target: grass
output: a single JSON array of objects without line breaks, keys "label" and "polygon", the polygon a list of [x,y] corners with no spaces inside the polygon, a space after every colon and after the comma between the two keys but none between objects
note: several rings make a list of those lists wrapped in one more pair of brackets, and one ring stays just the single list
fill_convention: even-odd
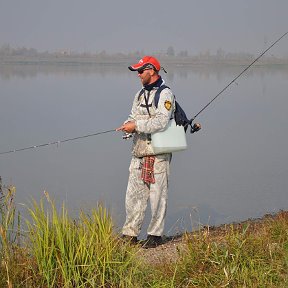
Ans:
[{"label": "grass", "polygon": [[122,242],[113,231],[112,220],[105,208],[100,205],[88,215],[81,212],[77,221],[70,218],[64,204],[59,212],[56,211],[55,204],[50,199],[48,194],[46,194],[47,200],[49,204],[49,209],[44,209],[43,200],[38,205],[35,201],[32,208],[28,209],[33,221],[27,223],[29,234],[30,251],[33,251],[37,269],[33,271],[34,273],[33,277],[36,278],[41,275],[40,287],[44,286],[51,287],[130,287],[132,282],[131,276],[137,274],[137,264],[131,247],[122,243]]},{"label": "grass", "polygon": [[[288,287],[288,212],[281,212],[274,216],[266,217],[260,221],[248,221],[244,223],[225,225],[216,228],[206,227],[195,232],[184,234],[179,245],[177,261],[168,262],[163,259],[163,265],[137,256],[141,247],[134,247],[122,241],[114,230],[113,222],[107,210],[100,205],[87,214],[82,211],[77,219],[71,218],[64,204],[57,211],[56,206],[47,193],[43,199],[38,203],[34,200],[28,210],[31,217],[25,224],[27,228],[25,232],[20,231],[19,219],[14,203],[15,187],[1,187],[0,256],[0,287],[138,287],[274,287]],[[159,250],[155,249],[154,254]]]},{"label": "grass", "polygon": [[16,188],[12,186],[6,188],[2,186],[2,180],[0,176],[0,248],[1,246],[0,255],[1,259],[0,268],[1,274],[4,274],[5,283],[7,287],[12,287],[11,281],[10,279],[14,269],[13,264],[15,259],[14,257],[14,253],[17,248],[17,239],[19,239],[20,223],[20,215],[16,216],[16,209],[14,203],[14,199],[16,191]]},{"label": "grass", "polygon": [[[286,287],[288,283],[287,264],[287,251],[286,247],[288,242],[288,219],[287,214],[285,216],[267,220],[253,228],[253,224],[241,225],[238,227],[234,225],[226,226],[224,231],[217,230],[217,235],[210,235],[209,231],[203,231],[194,235],[188,239],[188,254],[184,256],[179,266],[181,270],[178,276],[178,282],[193,287]],[[278,236],[274,237],[276,228]],[[224,234],[219,236],[220,232]]]}]

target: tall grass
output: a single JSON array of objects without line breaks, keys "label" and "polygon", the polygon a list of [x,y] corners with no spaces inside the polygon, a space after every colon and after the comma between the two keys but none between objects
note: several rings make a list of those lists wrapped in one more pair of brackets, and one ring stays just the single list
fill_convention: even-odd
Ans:
[{"label": "tall grass", "polygon": [[[226,225],[216,228],[208,227],[192,233],[185,234],[182,238],[182,242],[175,243],[178,247],[177,261],[166,261],[165,246],[145,252],[138,246],[134,247],[120,240],[114,229],[111,217],[107,210],[100,205],[88,213],[81,212],[77,219],[70,217],[64,204],[58,209],[47,193],[45,198],[38,202],[33,201],[28,209],[31,217],[27,221],[26,239],[20,232],[19,218],[14,204],[15,188],[0,185],[0,209],[1,214],[0,229],[0,287],[33,287],[57,287],[128,287],[151,287],[155,288],[178,287],[288,287],[288,212],[282,212],[273,217],[267,217],[258,222],[252,221],[245,223]],[[153,262],[153,253],[163,255],[163,263]]]},{"label": "tall grass", "polygon": [[212,232],[208,228],[186,236],[187,248],[177,264],[177,270],[174,283],[175,287],[283,287],[288,287],[288,213],[281,213],[275,218],[271,217],[260,223],[235,225],[228,225],[223,228]]},{"label": "tall grass", "polygon": [[34,277],[41,280],[40,285],[51,287],[131,287],[134,278],[138,272],[138,265],[135,259],[135,253],[131,247],[124,243],[114,234],[113,229],[112,220],[105,208],[100,205],[96,209],[92,210],[91,216],[81,212],[78,220],[72,220],[68,215],[67,209],[63,206],[58,214],[54,202],[50,200],[49,195],[46,195],[50,206],[45,211],[43,201],[38,204],[34,201],[33,206],[29,211],[32,218],[32,222],[28,222],[31,250],[37,262],[37,268]]},{"label": "tall grass", "polygon": [[14,200],[16,189],[14,186],[2,186],[2,180],[0,176],[0,260],[1,258],[0,269],[1,273],[0,274],[1,278],[0,283],[4,281],[6,282],[8,287],[12,287],[10,276],[13,272],[15,256],[14,253],[16,249],[16,240],[21,238],[19,237],[20,225],[20,213],[17,218],[16,213],[16,209],[14,204]]}]

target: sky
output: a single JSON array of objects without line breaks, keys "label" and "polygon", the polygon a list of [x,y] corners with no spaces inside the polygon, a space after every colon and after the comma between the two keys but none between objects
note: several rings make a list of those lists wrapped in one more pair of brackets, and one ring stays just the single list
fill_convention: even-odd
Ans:
[{"label": "sky", "polygon": [[[283,34],[288,31],[288,0],[282,0],[192,0],[164,1],[160,0],[156,1],[148,0],[143,1],[131,0],[114,1],[110,0],[51,0],[47,1],[39,0],[0,0],[0,47],[5,44],[9,44],[13,47],[35,48],[40,51],[55,51],[61,49],[70,49],[76,52],[100,52],[104,50],[109,53],[121,52],[125,53],[137,51],[149,53],[166,51],[169,46],[173,47],[176,53],[180,51],[188,51],[191,55],[209,51],[213,54],[220,48],[227,52],[244,52],[256,54],[262,51]],[[277,46],[273,51],[274,55],[288,57],[288,42],[287,39]]]}]

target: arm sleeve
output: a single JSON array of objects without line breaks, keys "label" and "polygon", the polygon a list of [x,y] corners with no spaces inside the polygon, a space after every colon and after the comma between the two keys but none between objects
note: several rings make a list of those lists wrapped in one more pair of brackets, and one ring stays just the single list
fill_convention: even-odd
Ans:
[{"label": "arm sleeve", "polygon": [[174,102],[175,102],[174,97],[170,89],[164,89],[161,93],[159,98],[158,107],[156,110],[156,114],[150,118],[146,120],[142,120],[140,119],[136,120],[136,131],[139,133],[144,133],[148,134],[153,133],[160,131],[163,131],[166,127],[171,117],[174,110],[175,105]]}]

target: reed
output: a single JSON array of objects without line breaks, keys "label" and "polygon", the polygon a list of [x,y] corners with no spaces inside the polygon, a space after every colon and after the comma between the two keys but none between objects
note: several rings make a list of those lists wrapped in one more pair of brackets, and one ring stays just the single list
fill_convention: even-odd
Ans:
[{"label": "reed", "polygon": [[28,209],[33,221],[28,223],[31,246],[31,252],[35,258],[37,263],[37,269],[34,275],[35,278],[41,276],[42,280],[41,285],[49,287],[130,287],[134,277],[138,272],[138,266],[134,256],[133,248],[122,242],[113,231],[112,219],[106,209],[100,205],[92,211],[90,215],[81,212],[78,220],[72,220],[69,216],[64,204],[63,204],[60,213],[57,212],[54,202],[50,200],[49,195],[46,194],[49,206],[46,210],[42,201],[38,205],[34,200],[33,205],[33,209]]},{"label": "reed", "polygon": [[2,281],[0,281],[1,286],[1,282],[6,282],[8,287],[12,287],[11,277],[11,273],[13,273],[14,267],[14,263],[16,246],[16,242],[19,238],[20,224],[20,213],[16,214],[16,209],[14,204],[14,200],[16,189],[14,186],[2,186],[2,180],[0,176],[0,257],[1,261],[0,268],[0,274]]}]

